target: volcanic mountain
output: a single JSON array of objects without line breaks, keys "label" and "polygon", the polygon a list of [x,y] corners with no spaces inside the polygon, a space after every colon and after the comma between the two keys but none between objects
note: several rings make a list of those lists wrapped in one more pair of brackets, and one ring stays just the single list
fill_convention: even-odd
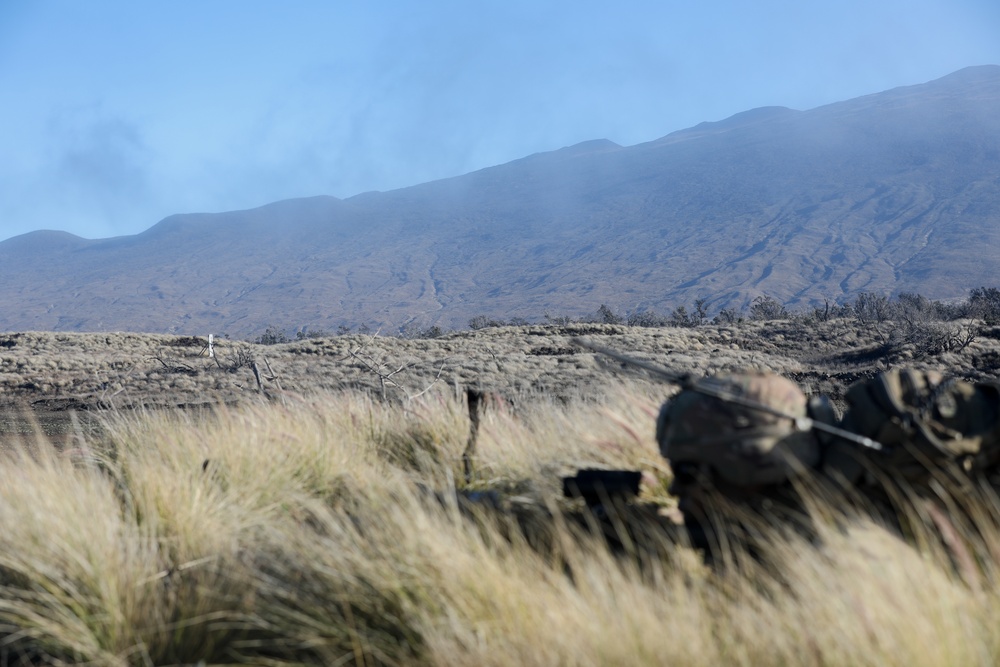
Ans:
[{"label": "volcanic mountain", "polygon": [[776,107],[755,109],[627,148],[600,139],[455,177],[388,192],[372,192],[345,199],[324,196],[278,202],[254,210],[175,215],[134,236],[89,240],[58,232],[35,232],[0,242],[0,330],[119,330],[247,335],[271,325],[287,330],[363,325],[391,329],[406,324],[464,327],[472,316],[537,319],[545,314],[580,316],[606,304],[618,311],[669,310],[704,297],[710,310],[744,306],[764,294],[793,307],[848,300],[861,291],[919,293],[934,299],[963,298],[971,287],[1000,285],[1000,66],[970,67],[929,83],[895,89],[805,111]]}]

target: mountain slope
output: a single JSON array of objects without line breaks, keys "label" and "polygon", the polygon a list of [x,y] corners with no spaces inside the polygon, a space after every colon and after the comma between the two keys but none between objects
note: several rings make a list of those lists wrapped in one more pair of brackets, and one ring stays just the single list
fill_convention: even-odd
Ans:
[{"label": "mountain slope", "polygon": [[763,293],[795,306],[845,299],[862,290],[919,292],[933,298],[963,297],[971,287],[1000,283],[1000,66],[972,67],[927,84],[896,89],[806,111],[770,107],[748,111],[719,122],[705,123],[632,148],[597,140],[449,179],[384,193],[368,193],[344,200],[322,197],[280,202],[250,211],[171,216],[140,235],[93,241],[51,232],[37,232],[0,243],[0,329],[117,330],[250,333],[272,323],[288,328],[365,324],[394,327],[410,321],[461,327],[474,315],[538,317],[544,313],[580,315],[606,303],[618,309],[668,309],[706,297],[711,308],[741,307]]}]

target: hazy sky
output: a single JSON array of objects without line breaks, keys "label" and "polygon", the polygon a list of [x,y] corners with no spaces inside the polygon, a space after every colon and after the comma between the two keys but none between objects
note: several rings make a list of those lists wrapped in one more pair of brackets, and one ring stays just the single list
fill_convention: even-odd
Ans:
[{"label": "hazy sky", "polygon": [[138,233],[172,213],[244,209],[282,199],[323,194],[347,197],[369,190],[387,190],[458,174],[601,137],[628,146],[758,106],[777,105],[805,109],[899,86],[926,82],[970,65],[1000,64],[1000,2],[996,0],[721,0],[702,2],[674,0],[552,0],[295,1],[286,3],[245,0],[0,0],[0,239],[37,229],[60,229],[90,238]]}]

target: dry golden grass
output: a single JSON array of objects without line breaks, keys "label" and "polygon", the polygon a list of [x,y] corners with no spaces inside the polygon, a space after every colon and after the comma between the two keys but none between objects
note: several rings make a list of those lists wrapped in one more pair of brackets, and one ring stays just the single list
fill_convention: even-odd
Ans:
[{"label": "dry golden grass", "polygon": [[[653,415],[664,388],[637,384],[613,387],[603,400],[536,401],[513,408],[501,401],[490,402],[482,418],[472,479],[465,483],[462,461],[470,426],[464,404],[446,387],[404,404],[384,403],[360,392],[318,393],[306,399],[250,403],[198,412],[109,413],[100,436],[79,434],[68,448],[54,448],[43,438],[24,442],[0,457],[0,656],[7,660],[105,665],[228,664],[628,665],[892,665],[995,664],[1000,657],[1000,603],[995,569],[984,565],[978,585],[963,583],[941,553],[918,551],[864,520],[843,531],[827,525],[819,548],[796,538],[775,538],[770,559],[781,564],[779,580],[754,567],[709,573],[689,549],[675,544],[664,557],[640,563],[611,555],[603,545],[560,526],[559,475],[589,465],[646,469],[643,497],[664,502],[667,473],[653,444]],[[499,490],[555,512],[553,548],[533,549],[522,539],[505,540],[489,520],[470,521],[454,501],[454,489]],[[995,528],[986,530],[995,545],[1000,539]]]}]

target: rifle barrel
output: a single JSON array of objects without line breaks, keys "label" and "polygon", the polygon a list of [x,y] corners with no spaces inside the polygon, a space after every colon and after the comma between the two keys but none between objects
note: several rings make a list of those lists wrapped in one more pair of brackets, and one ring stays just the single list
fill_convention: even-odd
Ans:
[{"label": "rifle barrel", "polygon": [[805,417],[795,415],[737,395],[718,386],[711,386],[719,384],[711,378],[694,379],[688,374],[676,373],[650,362],[629,356],[607,347],[600,345],[579,337],[573,337],[570,342],[581,347],[614,359],[627,365],[645,370],[685,389],[689,389],[731,403],[770,414],[782,418],[790,419],[798,430],[816,429],[866,448],[879,451],[883,449],[882,444],[874,440],[832,425]]}]

